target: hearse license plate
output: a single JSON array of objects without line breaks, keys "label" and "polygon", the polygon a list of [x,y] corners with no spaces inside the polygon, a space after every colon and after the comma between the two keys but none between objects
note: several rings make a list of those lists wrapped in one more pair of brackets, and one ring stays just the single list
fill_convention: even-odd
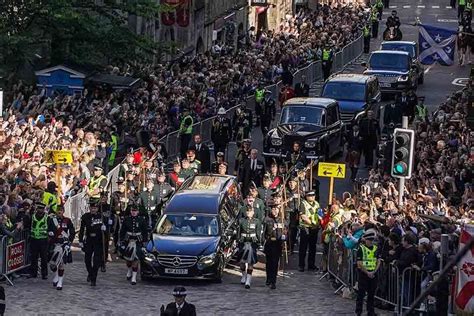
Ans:
[{"label": "hearse license plate", "polygon": [[388,82],[381,82],[379,83],[380,87],[389,87],[392,85]]},{"label": "hearse license plate", "polygon": [[169,274],[173,274],[182,275],[188,274],[188,269],[175,269],[165,268],[165,273]]}]

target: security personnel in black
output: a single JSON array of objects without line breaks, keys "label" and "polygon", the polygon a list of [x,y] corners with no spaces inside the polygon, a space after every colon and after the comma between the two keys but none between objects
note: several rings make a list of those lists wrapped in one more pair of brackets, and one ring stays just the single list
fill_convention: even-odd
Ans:
[{"label": "security personnel in black", "polygon": [[295,97],[309,97],[310,87],[306,82],[306,76],[303,75],[300,83],[296,84],[295,89]]},{"label": "security personnel in black", "polygon": [[322,68],[323,72],[324,80],[327,80],[329,77],[331,72],[333,61],[333,56],[334,54],[332,50],[329,45],[330,44],[326,44],[322,51],[322,57],[321,55],[322,64]]},{"label": "security personnel in black", "polygon": [[266,92],[265,90],[265,96],[261,104],[262,113],[261,120],[261,129],[263,136],[264,137],[265,137],[270,128],[271,123],[275,117],[276,113],[276,106],[275,102],[271,97],[271,91],[267,90]]},{"label": "security personnel in black", "polygon": [[129,213],[131,214],[124,219],[120,232],[120,238],[123,243],[121,246],[123,256],[126,261],[126,264],[128,269],[126,277],[130,280],[132,285],[136,285],[136,279],[139,261],[144,256],[142,250],[148,239],[148,225],[145,220],[145,218],[139,215],[138,208],[134,205],[129,205]]},{"label": "security personnel in black", "polygon": [[371,35],[370,28],[368,23],[366,23],[362,29],[362,31],[364,39],[364,53],[367,54],[370,52],[370,45]]},{"label": "security personnel in black", "polygon": [[299,210],[299,223],[300,233],[299,256],[299,271],[303,273],[305,266],[306,254],[308,251],[308,270],[316,270],[315,262],[316,250],[319,226],[319,222],[318,211],[320,207],[318,202],[315,199],[315,191],[310,191],[306,193],[305,198],[300,205]]},{"label": "security personnel in black", "polygon": [[298,185],[299,181],[298,177],[291,177],[288,181],[288,183],[285,195],[286,197],[286,214],[288,214],[289,226],[288,239],[289,237],[289,246],[290,254],[293,254],[295,245],[297,240],[297,236],[299,221],[299,207],[301,200],[301,194],[304,193],[299,191]]},{"label": "security personnel in black", "polygon": [[375,230],[369,229],[364,234],[362,238],[363,242],[357,251],[358,284],[357,300],[355,313],[358,315],[362,315],[364,297],[367,292],[367,315],[372,316],[376,315],[374,309],[374,298],[377,285],[377,280],[376,273],[380,265],[380,255],[377,247],[374,243],[374,239],[376,238],[376,234]]},{"label": "security personnel in black", "polygon": [[214,151],[216,155],[220,151],[225,154],[227,146],[230,141],[232,137],[232,128],[231,121],[225,116],[226,112],[224,108],[219,108],[217,117],[213,121],[211,131],[211,139],[214,145]]},{"label": "security personnel in black", "polygon": [[253,119],[252,110],[248,109],[246,103],[241,103],[239,108],[235,111],[232,123],[234,135],[233,133],[233,138],[237,143],[238,148],[243,140],[249,138],[250,136],[253,124]]},{"label": "security personnel in black", "polygon": [[120,226],[125,216],[125,212],[129,201],[128,195],[126,192],[126,186],[125,181],[123,177],[119,177],[117,181],[118,190],[112,193],[111,200],[111,210],[114,215],[115,219],[113,229],[113,234],[115,249],[115,254],[118,246]]},{"label": "security personnel in black", "polygon": [[[153,228],[158,216],[157,212],[159,205],[161,201],[160,195],[158,189],[155,185],[153,181],[148,180],[144,189],[139,196],[139,203],[141,214],[145,220],[150,233]],[[171,187],[168,183],[168,185],[171,190]]]},{"label": "security personnel in black", "polygon": [[283,244],[286,240],[286,227],[285,222],[280,213],[280,205],[271,202],[270,205],[271,210],[264,223],[264,237],[265,241],[264,250],[266,257],[266,285],[272,289],[276,289],[276,284],[279,262],[282,254]]},{"label": "security personnel in black", "polygon": [[211,163],[211,173],[216,174],[219,172],[219,166],[221,163],[225,163],[225,156],[224,152],[217,152],[216,156],[216,160],[215,161]]},{"label": "security personnel in black", "polygon": [[397,16],[397,12],[398,11],[394,10],[392,11],[392,15],[388,17],[386,23],[386,27],[388,28],[392,27],[399,28],[401,24],[399,17]]},{"label": "security personnel in black", "polygon": [[31,243],[30,250],[31,248],[31,258],[30,277],[35,278],[37,277],[38,269],[38,258],[41,258],[41,269],[42,279],[47,279],[48,271],[47,267],[48,261],[48,229],[49,219],[48,215],[45,210],[46,207],[47,206],[41,203],[37,203],[35,207],[35,211],[32,216],[30,241]]},{"label": "security personnel in black", "polygon": [[305,153],[301,150],[301,146],[299,142],[294,142],[292,146],[292,150],[287,152],[285,158],[285,160],[288,164],[288,168],[290,168],[296,165],[299,168],[304,168],[307,164],[307,159]]},{"label": "security personnel in black", "polygon": [[106,230],[105,219],[99,212],[99,206],[96,202],[91,202],[90,207],[90,212],[83,214],[81,218],[81,224],[79,234],[79,243],[85,254],[84,260],[88,273],[87,280],[91,286],[96,286],[97,274],[99,267],[102,266],[104,252],[103,245],[103,235]]},{"label": "security personnel in black", "polygon": [[237,152],[235,160],[234,169],[234,175],[238,174],[240,169],[244,166],[245,162],[249,159],[251,149],[250,144],[251,146],[251,140],[249,139],[244,139],[241,146],[240,147]]},{"label": "security personnel in black", "polygon": [[370,17],[372,33],[372,38],[377,38],[378,36],[379,20],[378,16],[378,12],[376,8],[375,7],[371,9]]}]

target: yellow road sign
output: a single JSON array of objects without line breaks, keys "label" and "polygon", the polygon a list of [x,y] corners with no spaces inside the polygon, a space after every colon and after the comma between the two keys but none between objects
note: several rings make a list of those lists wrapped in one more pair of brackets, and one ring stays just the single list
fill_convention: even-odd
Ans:
[{"label": "yellow road sign", "polygon": [[45,160],[47,163],[66,164],[73,164],[72,151],[66,150],[47,150],[45,153]]},{"label": "yellow road sign", "polygon": [[318,165],[318,176],[323,177],[337,178],[341,178],[344,179],[345,177],[345,172],[346,168],[345,164],[319,162]]}]

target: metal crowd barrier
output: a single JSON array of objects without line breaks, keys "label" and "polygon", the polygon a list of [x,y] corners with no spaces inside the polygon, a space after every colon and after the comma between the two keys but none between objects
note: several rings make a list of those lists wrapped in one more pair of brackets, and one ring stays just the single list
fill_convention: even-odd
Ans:
[{"label": "metal crowd barrier", "polygon": [[7,236],[3,236],[0,240],[0,275],[4,277],[11,286],[13,283],[10,275],[15,272],[30,266],[31,262],[30,254],[29,231],[24,230],[11,237]]},{"label": "metal crowd barrier", "polygon": [[[382,261],[377,274],[377,278],[378,286],[376,292],[375,298],[387,307],[393,310],[396,315],[401,315],[408,310],[410,306],[420,294],[423,287],[428,287],[432,280],[429,273],[412,267],[407,267],[400,273],[398,267],[392,263]],[[327,260],[327,273],[341,284],[334,293],[336,294],[344,288],[348,288],[352,291],[357,291],[358,287],[358,274],[356,264],[356,250],[350,250],[344,247],[340,239],[332,237],[329,243],[329,248]],[[427,299],[423,304],[417,307],[416,311],[421,312],[427,312],[429,307]]]}]

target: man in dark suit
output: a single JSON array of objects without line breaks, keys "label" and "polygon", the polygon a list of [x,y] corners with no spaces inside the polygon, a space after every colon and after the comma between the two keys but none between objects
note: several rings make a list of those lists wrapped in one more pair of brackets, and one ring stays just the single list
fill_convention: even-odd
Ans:
[{"label": "man in dark suit", "polygon": [[254,148],[250,152],[250,157],[244,163],[242,168],[239,168],[238,179],[239,183],[241,183],[242,193],[243,191],[244,196],[248,196],[250,186],[253,181],[256,187],[261,186],[265,170],[264,164],[261,160],[257,160],[258,150]]},{"label": "man in dark suit", "polygon": [[185,301],[186,295],[186,290],[183,286],[179,286],[174,288],[173,295],[175,299],[175,302],[169,303],[165,309],[163,305],[161,306],[160,315],[163,316],[196,316],[196,310],[194,305],[189,303]]},{"label": "man in dark suit", "polygon": [[362,147],[363,153],[365,157],[365,164],[366,168],[373,168],[373,159],[374,151],[378,143],[378,139],[380,134],[379,122],[374,116],[374,112],[371,110],[367,112],[367,117],[362,119],[359,124],[360,130],[360,135],[362,139]]},{"label": "man in dark suit", "polygon": [[309,85],[306,82],[306,76],[302,76],[302,78],[301,82],[296,85],[295,90],[295,97],[309,97],[309,93],[310,89]]},{"label": "man in dark suit", "polygon": [[195,136],[194,134],[194,144],[191,145],[189,149],[193,149],[195,151],[196,159],[200,161],[201,163],[201,173],[208,173],[210,170],[210,165],[211,161],[210,156],[210,151],[207,145],[206,145],[202,143],[202,139],[200,134],[196,134]]},{"label": "man in dark suit", "polygon": [[396,126],[402,123],[402,110],[403,112],[401,105],[395,103],[391,103],[391,104],[385,106],[384,113],[384,117],[383,122],[384,126],[388,126],[391,122],[392,123]]},{"label": "man in dark suit", "polygon": [[351,131],[346,135],[347,145],[347,152],[346,161],[351,170],[351,180],[355,180],[358,171],[359,165],[362,146],[361,139],[362,141],[359,131],[359,125],[354,125]]}]

